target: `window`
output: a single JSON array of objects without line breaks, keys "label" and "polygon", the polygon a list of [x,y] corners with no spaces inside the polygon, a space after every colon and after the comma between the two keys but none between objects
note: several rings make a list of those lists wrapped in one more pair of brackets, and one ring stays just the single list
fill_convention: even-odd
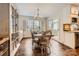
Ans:
[{"label": "window", "polygon": [[59,29],[59,24],[58,20],[53,20],[53,29],[54,31],[58,31]]},{"label": "window", "polygon": [[53,20],[49,20],[48,22],[48,26],[50,30],[53,30]]},{"label": "window", "polygon": [[29,20],[28,18],[27,23],[27,31],[32,31],[33,27],[33,20]]},{"label": "window", "polygon": [[27,26],[27,31],[34,31],[32,30],[37,31],[38,31],[38,32],[42,30],[41,27],[42,29],[41,23],[42,22],[38,20],[28,19],[27,22],[26,26],[27,24],[26,28]]},{"label": "window", "polygon": [[26,26],[26,20],[23,20],[23,31],[26,31],[27,26],[26,28],[25,24]]},{"label": "window", "polygon": [[58,19],[56,20],[48,20],[48,27],[51,31],[52,30],[53,33],[56,34],[59,32],[59,20]]},{"label": "window", "polygon": [[38,20],[34,20],[34,30],[36,31],[40,31],[40,22]]}]

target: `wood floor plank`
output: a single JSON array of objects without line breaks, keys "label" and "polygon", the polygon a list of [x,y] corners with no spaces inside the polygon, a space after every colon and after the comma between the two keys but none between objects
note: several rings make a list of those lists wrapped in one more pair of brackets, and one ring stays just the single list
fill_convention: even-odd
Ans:
[{"label": "wood floor plank", "polygon": [[[51,47],[50,45],[51,49],[51,54],[48,56],[79,56],[79,48],[75,49],[71,49],[66,46],[59,43],[54,40],[51,40]],[[23,39],[21,43],[21,45],[15,56],[40,56],[40,52],[39,48],[37,48],[33,50],[32,49],[32,39]]]}]

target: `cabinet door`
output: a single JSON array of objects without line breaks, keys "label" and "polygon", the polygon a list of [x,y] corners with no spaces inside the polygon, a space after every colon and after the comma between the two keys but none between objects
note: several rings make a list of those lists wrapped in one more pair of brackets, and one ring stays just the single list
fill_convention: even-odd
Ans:
[{"label": "cabinet door", "polygon": [[3,4],[0,4],[0,35],[4,35],[2,36],[7,35],[9,34],[8,30],[9,32],[9,4],[5,4],[7,3]]},{"label": "cabinet door", "polygon": [[68,32],[70,33],[66,32],[65,33],[65,40],[64,44],[72,48],[75,48],[75,38],[74,33]]}]

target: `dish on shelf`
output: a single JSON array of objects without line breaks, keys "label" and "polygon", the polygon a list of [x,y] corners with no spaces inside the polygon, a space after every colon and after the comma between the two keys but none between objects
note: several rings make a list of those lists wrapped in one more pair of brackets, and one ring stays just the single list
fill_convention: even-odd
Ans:
[{"label": "dish on shelf", "polygon": [[4,55],[8,50],[8,48],[4,48],[6,49],[0,50],[0,56]]},{"label": "dish on shelf", "polygon": [[[0,43],[0,56],[3,56],[1,55],[5,56],[3,55],[8,51],[9,46],[8,45],[8,40],[10,39],[6,38],[3,38],[2,42],[1,40]],[[7,55],[8,55],[8,54],[7,53]]]}]

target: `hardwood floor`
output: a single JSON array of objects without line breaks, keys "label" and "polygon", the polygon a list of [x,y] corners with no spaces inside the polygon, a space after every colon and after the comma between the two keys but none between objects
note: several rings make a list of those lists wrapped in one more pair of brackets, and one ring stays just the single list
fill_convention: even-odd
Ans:
[{"label": "hardwood floor", "polygon": [[[51,42],[51,54],[48,56],[79,56],[79,48],[75,49],[71,49],[66,46],[63,45],[59,43],[54,40],[49,41]],[[32,39],[23,39],[21,43],[21,45],[18,50],[15,56],[40,56],[40,52],[39,48],[37,48],[32,51]]]}]

